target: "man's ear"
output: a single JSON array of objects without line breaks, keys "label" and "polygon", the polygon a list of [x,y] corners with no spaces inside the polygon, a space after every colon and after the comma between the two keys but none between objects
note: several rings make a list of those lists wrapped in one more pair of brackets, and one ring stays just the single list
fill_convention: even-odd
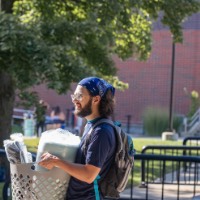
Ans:
[{"label": "man's ear", "polygon": [[94,102],[96,103],[100,102],[101,98],[99,95],[98,96],[94,96],[93,99]]}]

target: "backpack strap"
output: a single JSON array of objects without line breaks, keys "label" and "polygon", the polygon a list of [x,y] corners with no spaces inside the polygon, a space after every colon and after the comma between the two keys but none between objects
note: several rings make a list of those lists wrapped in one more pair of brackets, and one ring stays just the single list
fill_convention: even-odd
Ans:
[{"label": "backpack strap", "polygon": [[85,137],[84,142],[82,148],[81,148],[84,154],[85,155],[86,155],[87,149],[91,135],[92,132],[94,128],[93,129],[93,125],[89,130],[89,132],[84,136],[82,137]]},{"label": "backpack strap", "polygon": [[95,196],[95,200],[100,200],[100,196],[99,191],[98,181],[100,178],[99,174],[94,181],[93,183],[94,185]]},{"label": "backpack strap", "polygon": [[[120,134],[121,132],[122,131],[120,126],[114,124],[116,123],[112,122],[114,121],[105,118],[101,119],[94,124],[93,126],[95,127],[100,124],[102,123],[106,123],[112,126],[114,129],[115,134],[117,143],[117,147],[116,152],[122,157],[126,156],[125,155],[125,153],[123,149],[124,143],[123,145],[122,135]],[[123,142],[126,143],[126,141]]]},{"label": "backpack strap", "polygon": [[89,142],[89,141],[91,137],[91,135],[94,129],[99,125],[103,123],[105,123],[110,124],[115,130],[115,126],[114,124],[111,120],[104,118],[102,119],[101,119],[94,123],[90,129],[89,130],[89,131],[85,137],[85,139],[84,143],[82,147],[82,149],[84,153],[84,155],[86,155],[87,149]]}]

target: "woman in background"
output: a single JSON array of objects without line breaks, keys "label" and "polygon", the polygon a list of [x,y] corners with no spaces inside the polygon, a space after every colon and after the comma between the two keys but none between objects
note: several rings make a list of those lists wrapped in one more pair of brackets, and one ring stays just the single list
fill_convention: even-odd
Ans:
[{"label": "woman in background", "polygon": [[50,116],[52,120],[53,126],[52,128],[65,128],[65,120],[66,118],[64,112],[62,111],[61,110],[59,106],[57,106],[53,108],[51,113]]}]

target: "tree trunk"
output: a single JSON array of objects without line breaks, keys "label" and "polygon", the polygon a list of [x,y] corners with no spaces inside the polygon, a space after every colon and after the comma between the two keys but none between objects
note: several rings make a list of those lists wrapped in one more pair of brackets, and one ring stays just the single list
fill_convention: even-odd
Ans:
[{"label": "tree trunk", "polygon": [[12,121],[13,108],[14,104],[15,96],[14,84],[12,78],[9,74],[0,71],[0,148],[4,147],[3,146],[3,140],[11,138],[10,137]]},{"label": "tree trunk", "polygon": [[0,0],[1,6],[1,10],[6,12],[7,13],[12,13],[12,7],[15,0]]}]

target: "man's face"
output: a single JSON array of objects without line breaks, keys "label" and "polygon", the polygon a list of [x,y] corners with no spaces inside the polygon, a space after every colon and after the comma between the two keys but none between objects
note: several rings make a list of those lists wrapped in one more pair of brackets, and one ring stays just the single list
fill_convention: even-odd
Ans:
[{"label": "man's face", "polygon": [[89,94],[89,93],[86,88],[82,87],[83,86],[78,85],[74,93],[75,94],[70,96],[72,96],[72,102],[74,103],[75,107],[75,109],[74,114],[75,114],[80,117],[84,117],[83,118],[87,116],[92,114],[92,98]]}]

